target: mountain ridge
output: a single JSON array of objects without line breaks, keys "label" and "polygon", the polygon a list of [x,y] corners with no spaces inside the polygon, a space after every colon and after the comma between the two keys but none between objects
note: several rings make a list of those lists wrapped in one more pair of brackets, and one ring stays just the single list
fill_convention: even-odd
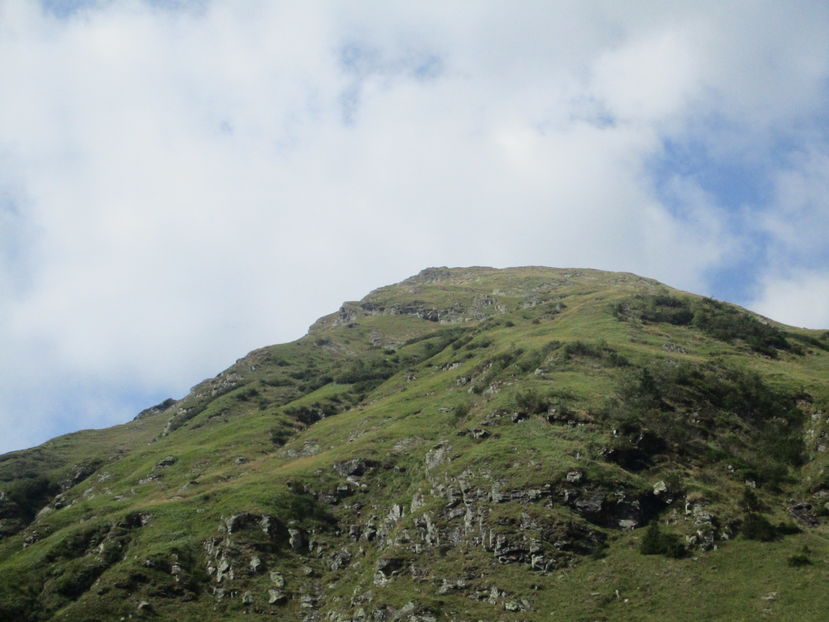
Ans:
[{"label": "mountain ridge", "polygon": [[[816,590],[792,587],[826,576],[825,501],[829,496],[825,439],[829,398],[829,333],[779,325],[744,309],[678,290],[636,275],[583,269],[440,267],[373,291],[313,323],[305,336],[293,342],[256,349],[179,400],[166,400],[121,426],[59,437],[30,450],[0,455],[0,613],[23,620],[94,620],[120,616],[223,620],[235,616],[306,620],[546,619],[555,610],[566,619],[655,619],[719,586],[702,578],[694,564],[723,567],[742,597],[723,595],[702,607],[713,617],[799,614],[816,619],[827,598]],[[785,602],[745,594],[769,581],[755,571],[776,561]],[[662,574],[683,577],[698,587],[681,596]]]}]

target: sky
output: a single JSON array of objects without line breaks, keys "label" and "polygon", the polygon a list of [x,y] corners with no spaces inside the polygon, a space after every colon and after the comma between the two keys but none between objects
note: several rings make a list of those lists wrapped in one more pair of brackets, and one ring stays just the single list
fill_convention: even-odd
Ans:
[{"label": "sky", "polygon": [[829,329],[829,4],[812,1],[443,1],[276,2],[271,0],[176,1],[0,0],[0,453],[38,444],[60,433],[127,422],[140,410],[214,375],[254,348],[299,338],[315,319],[377,287],[402,280],[428,266],[541,265],[627,271],[742,305],[781,322]]}]

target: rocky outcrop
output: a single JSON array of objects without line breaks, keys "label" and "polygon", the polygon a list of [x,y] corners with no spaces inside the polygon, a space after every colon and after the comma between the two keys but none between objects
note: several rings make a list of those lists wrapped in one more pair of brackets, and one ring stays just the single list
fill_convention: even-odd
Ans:
[{"label": "rocky outcrop", "polygon": [[164,412],[176,404],[179,401],[172,398],[168,398],[154,406],[144,409],[135,416],[134,420],[138,420],[153,416]]}]

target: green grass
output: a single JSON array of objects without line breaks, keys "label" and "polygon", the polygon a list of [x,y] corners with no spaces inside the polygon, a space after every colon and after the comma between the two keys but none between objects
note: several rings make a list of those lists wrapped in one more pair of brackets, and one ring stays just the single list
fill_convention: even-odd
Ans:
[{"label": "green grass", "polygon": [[[0,538],[0,618],[86,620],[139,616],[138,603],[146,599],[158,620],[303,619],[302,594],[317,594],[322,615],[413,605],[442,619],[566,620],[823,619],[826,608],[827,530],[825,519],[801,532],[760,541],[741,537],[745,480],[754,477],[757,515],[772,526],[791,521],[786,506],[829,487],[829,452],[818,452],[829,409],[829,351],[822,333],[771,324],[768,331],[738,308],[714,304],[633,275],[584,270],[470,268],[432,271],[378,291],[317,322],[303,339],[254,351],[168,409],[121,426],[59,437],[37,448],[0,457],[0,486],[13,502],[0,507],[26,524],[61,486],[64,507],[45,511],[19,533]],[[652,502],[651,490],[661,480],[670,482],[669,503],[656,508],[660,526],[681,540],[696,533],[694,506],[715,516],[717,550],[691,549],[684,560],[639,553],[646,526],[630,531],[589,523],[573,500],[592,492]],[[238,572],[221,600],[215,596],[205,543],[224,540],[223,521],[243,512],[272,517],[284,536],[270,543],[260,529],[242,530],[227,546]],[[520,538],[525,519],[541,526],[525,530],[558,565],[541,572],[524,563],[499,563],[490,540],[499,535]],[[561,530],[566,526],[607,540],[607,550],[576,553]],[[405,569],[385,585],[374,585],[378,559],[405,558]],[[287,604],[268,605],[269,570],[284,574]],[[366,472],[347,482],[334,466],[354,458],[370,461]],[[493,500],[492,493],[531,490],[547,491],[535,501]],[[313,549],[295,552],[287,543],[287,529],[302,529]],[[423,544],[426,517],[441,534],[438,545]],[[255,552],[269,569],[254,575],[243,568]],[[332,555],[344,550],[351,559],[343,568],[332,569]],[[465,587],[441,591],[442,579],[465,578]],[[139,514],[147,524],[123,530],[118,523]],[[372,539],[353,540],[350,527],[378,532]],[[790,344],[767,352],[757,335]],[[640,454],[635,470],[617,456]],[[694,309],[719,316],[695,323]],[[174,559],[184,568],[178,582],[170,573]],[[70,483],[82,464],[90,466],[81,481]],[[388,518],[395,503],[403,508],[402,519]],[[779,452],[786,437],[794,450]],[[120,545],[118,556],[103,552]],[[250,590],[252,605],[240,600]]]}]

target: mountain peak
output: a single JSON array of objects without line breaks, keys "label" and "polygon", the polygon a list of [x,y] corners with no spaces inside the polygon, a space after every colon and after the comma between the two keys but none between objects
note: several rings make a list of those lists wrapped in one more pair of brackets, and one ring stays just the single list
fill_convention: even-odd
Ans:
[{"label": "mountain peak", "polygon": [[706,601],[711,618],[754,617],[756,601],[724,597],[714,604],[704,596],[727,585],[730,594],[754,593],[762,580],[770,591],[787,594],[776,606],[782,620],[829,607],[820,579],[829,550],[825,519],[829,485],[825,438],[829,430],[829,340],[825,334],[768,323],[738,307],[686,293],[637,275],[584,269],[432,267],[399,283],[382,287],[318,320],[304,338],[255,350],[178,400],[166,400],[123,426],[62,436],[34,449],[0,456],[0,619],[30,620],[138,617],[328,620],[548,619],[552,611],[567,619],[629,619],[634,606],[642,619],[673,617]]}]

